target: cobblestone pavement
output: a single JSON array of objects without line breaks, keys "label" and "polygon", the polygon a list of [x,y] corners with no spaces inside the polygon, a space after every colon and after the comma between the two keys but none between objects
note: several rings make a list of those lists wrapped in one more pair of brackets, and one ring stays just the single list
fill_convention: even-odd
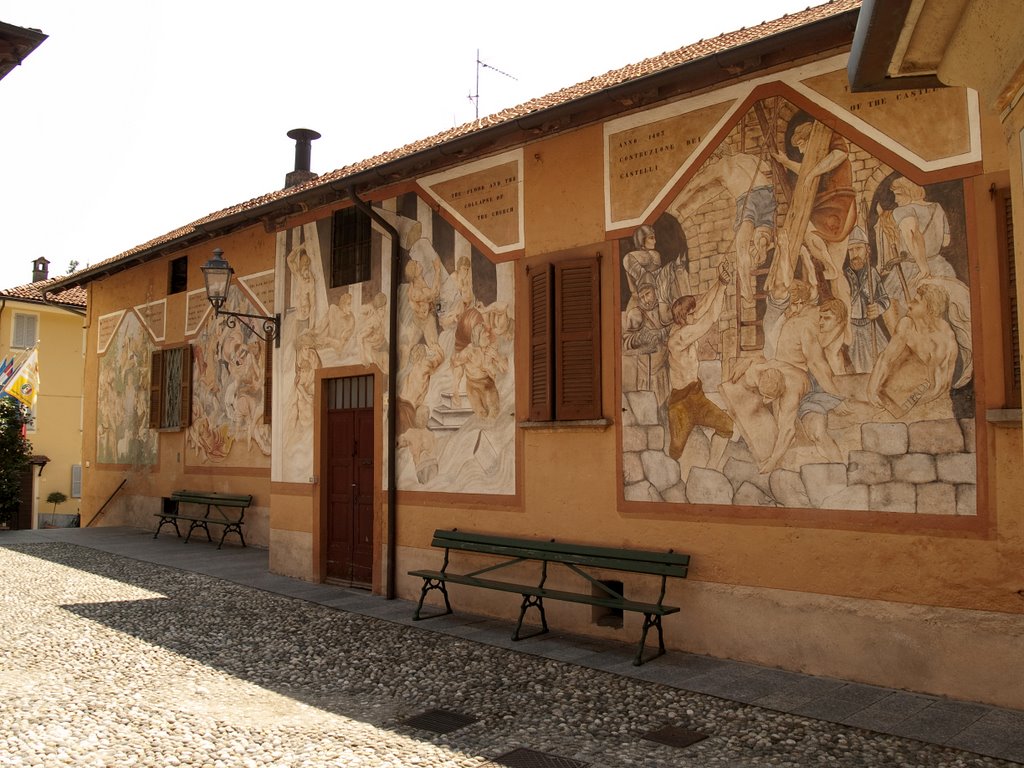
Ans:
[{"label": "cobblestone pavement", "polygon": [[[1006,766],[1012,763],[910,740],[763,709],[368,617],[188,572],[137,561],[67,543],[0,545],[0,764],[7,766],[415,766],[419,768],[495,765],[626,767],[698,766]],[[406,724],[407,719],[436,708],[463,714],[474,721],[445,735]],[[708,736],[690,747],[661,745],[644,737],[665,726],[685,728]]]}]

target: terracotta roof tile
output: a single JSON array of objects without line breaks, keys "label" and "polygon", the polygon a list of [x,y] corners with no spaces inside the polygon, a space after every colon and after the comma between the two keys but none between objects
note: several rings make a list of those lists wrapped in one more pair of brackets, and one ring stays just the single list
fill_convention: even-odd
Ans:
[{"label": "terracotta roof tile", "polygon": [[0,298],[9,298],[38,303],[56,303],[64,305],[85,308],[87,293],[86,289],[78,285],[50,295],[44,299],[44,292],[52,285],[62,280],[64,276],[59,278],[55,278],[6,289],[0,289]]},{"label": "terracotta roof tile", "polygon": [[285,189],[277,190],[215,212],[92,266],[90,270],[109,265],[195,232],[200,226],[255,209],[265,204],[373,169],[487,128],[510,122],[530,114],[566,104],[570,102],[628,82],[834,16],[860,7],[862,0],[830,0],[822,4],[750,27],[730,32],[648,58],[493,114],[321,175],[307,182]]}]

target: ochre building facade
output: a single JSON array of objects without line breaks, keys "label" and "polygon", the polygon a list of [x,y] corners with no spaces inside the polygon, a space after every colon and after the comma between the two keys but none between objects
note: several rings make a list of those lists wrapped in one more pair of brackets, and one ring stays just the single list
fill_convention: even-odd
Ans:
[{"label": "ochre building facade", "polygon": [[[670,585],[666,600],[683,610],[665,621],[670,648],[1021,708],[1019,640],[1024,629],[1024,488],[1013,302],[1015,294],[1009,160],[999,121],[966,87],[853,93],[846,72],[858,4],[838,2],[682,50],[676,63],[648,62],[644,76],[621,75],[579,98],[567,92],[507,123],[480,124],[228,209],[90,269],[74,279],[89,286],[87,390],[98,406],[85,414],[83,522],[127,479],[101,521],[151,527],[163,497],[180,488],[254,494],[245,529],[248,543],[268,547],[272,571],[307,580],[335,580],[414,600],[421,586],[406,571],[440,564],[428,543],[436,527],[690,553],[690,578]],[[236,270],[230,311],[282,317],[279,347],[213,315],[199,270],[218,247]],[[548,619],[570,632],[631,640],[643,619],[626,615],[620,628],[596,619],[589,606],[551,604]],[[452,587],[456,610],[510,618],[519,598]],[[657,584],[627,577],[627,597],[654,600]],[[343,255],[349,246],[369,256],[353,266]]]}]

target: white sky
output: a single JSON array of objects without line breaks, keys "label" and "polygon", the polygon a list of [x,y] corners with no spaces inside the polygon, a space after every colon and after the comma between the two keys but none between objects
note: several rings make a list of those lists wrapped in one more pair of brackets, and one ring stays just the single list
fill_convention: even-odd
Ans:
[{"label": "white sky", "polygon": [[484,67],[479,74],[479,108],[481,117],[669,50],[818,4],[824,0],[650,0],[634,4],[596,0],[524,0],[503,4],[464,0],[397,0],[362,2],[339,0],[91,0],[0,0],[0,22],[40,29],[50,37],[0,84],[0,288],[30,282],[32,261],[41,255],[50,260],[50,276],[65,274],[73,258],[84,268],[216,211],[280,188],[294,161],[294,143],[285,134],[294,127],[312,128],[323,135],[312,146],[312,170],[323,173],[473,120],[478,60],[516,77],[515,81]]}]

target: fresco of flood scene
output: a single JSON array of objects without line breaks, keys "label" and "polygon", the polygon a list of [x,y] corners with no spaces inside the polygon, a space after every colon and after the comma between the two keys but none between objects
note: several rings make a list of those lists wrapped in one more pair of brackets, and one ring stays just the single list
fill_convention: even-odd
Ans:
[{"label": "fresco of flood scene", "polygon": [[[376,209],[400,233],[397,437],[398,486],[401,490],[512,495],[515,491],[513,323],[514,273],[510,263],[496,265],[415,194],[407,194]],[[284,275],[285,314],[283,335],[275,370],[281,385],[281,472],[283,480],[302,483],[312,472],[313,399],[317,369],[346,366],[374,367],[388,372],[388,299],[390,240],[374,223],[370,280],[330,289],[331,219],[325,219],[278,234],[278,275]]]},{"label": "fresco of flood scene", "polygon": [[155,464],[157,459],[157,432],[149,428],[150,360],[154,345],[135,312],[129,310],[122,313],[115,313],[107,318],[107,322],[116,322],[117,326],[99,360],[98,373],[98,391],[105,395],[97,399],[97,462],[111,464],[146,465]]},{"label": "fresco of flood scene", "polygon": [[622,240],[623,490],[628,501],[976,515],[976,471],[971,319],[962,181],[920,186],[780,96],[756,102],[714,149],[661,216]]},{"label": "fresco of flood scene", "polygon": [[[265,397],[266,344],[252,329],[225,316],[216,317],[210,312],[204,325],[192,341],[192,406],[191,423],[187,431],[188,463],[267,468],[272,451],[270,422],[264,415]],[[252,314],[265,314],[261,307],[255,306],[237,285],[228,294],[224,310]],[[205,293],[198,300],[205,301]]]}]

